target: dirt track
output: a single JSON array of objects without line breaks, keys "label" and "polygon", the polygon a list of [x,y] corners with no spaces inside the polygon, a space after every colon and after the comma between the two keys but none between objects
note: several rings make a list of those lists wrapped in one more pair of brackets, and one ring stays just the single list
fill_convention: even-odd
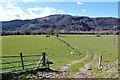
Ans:
[{"label": "dirt track", "polygon": [[86,63],[80,70],[79,68],[79,72],[76,73],[72,76],[75,78],[83,78],[92,77],[93,76],[93,72],[92,74],[90,66],[97,57],[97,56],[94,52],[93,60],[88,63]]},{"label": "dirt track", "polygon": [[70,66],[80,62],[84,60],[88,57],[88,52],[85,57],[80,60],[73,61],[67,64],[62,66],[59,70],[60,71],[66,71]]}]

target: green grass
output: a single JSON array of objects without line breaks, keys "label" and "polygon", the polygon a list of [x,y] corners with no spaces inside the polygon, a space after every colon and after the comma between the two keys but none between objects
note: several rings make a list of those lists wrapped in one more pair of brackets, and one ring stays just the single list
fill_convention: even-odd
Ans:
[{"label": "green grass", "polygon": [[[99,55],[102,54],[103,58],[103,62],[101,63],[106,64],[114,62],[117,62],[118,60],[118,36],[115,37],[115,45],[114,42],[114,36],[112,35],[106,36],[108,35],[102,35],[101,37],[97,37],[94,35],[65,35],[60,37],[63,39],[76,49],[80,51],[78,52],[85,53],[86,51],[90,52],[89,57],[90,55],[90,54],[95,53],[97,54],[97,58],[91,66],[93,72],[97,73],[101,70],[98,69],[98,63]],[[80,65],[82,65],[92,60],[91,59],[90,57],[86,59],[88,60],[86,62],[86,60],[84,61],[71,66],[68,70],[68,71],[77,72],[79,68],[80,69],[82,66]]]},{"label": "green grass", "polygon": [[[75,55],[74,56],[69,53],[73,50],[71,48],[64,46],[66,45],[55,37],[45,37],[45,35],[31,35],[27,36],[23,35],[21,36],[3,36],[2,39],[2,54],[3,56],[8,55],[19,55],[20,51],[21,53],[22,51],[23,55],[30,54],[41,54],[42,51],[46,51],[47,54],[49,59],[53,61],[54,63],[54,64],[50,66],[54,69],[58,69],[59,68],[63,65],[75,60],[81,60],[85,55],[88,50],[90,52],[88,56],[84,61],[74,65],[72,65],[68,71],[71,71],[76,72],[80,68],[86,63],[92,60],[92,53],[96,53],[97,55],[97,59],[93,62],[95,63],[91,65],[93,72],[99,72],[98,67],[98,58],[101,53],[103,57],[103,63],[107,63],[114,62],[118,61],[118,36],[116,36],[116,41],[114,45],[113,42],[114,38],[112,35],[106,36],[108,35],[102,35],[101,37],[97,37],[94,35],[60,35],[60,38],[68,43],[82,54],[81,56]],[[12,59],[8,61],[15,61]],[[5,59],[4,61],[6,61]],[[38,58],[39,60],[39,57]]]},{"label": "green grass", "polygon": [[[2,37],[2,54],[3,56],[10,55],[18,55],[18,57],[20,52],[24,53],[23,54],[23,55],[30,54],[41,54],[42,51],[46,51],[47,54],[49,59],[53,61],[54,63],[51,67],[55,69],[57,69],[61,67],[63,65],[71,61],[81,58],[81,56],[74,56],[70,54],[71,50],[70,48],[65,46],[65,44],[60,41],[55,37],[45,37],[45,35],[37,35],[35,36],[32,35],[28,36],[6,36]],[[12,59],[10,60],[8,61],[15,61]],[[5,59],[4,61],[6,61]]]},{"label": "green grass", "polygon": [[93,52],[97,53],[98,55],[101,54],[103,55],[103,61],[106,62],[110,61],[114,61],[118,59],[118,36],[116,36],[116,43],[114,46],[113,41],[113,36],[109,35],[111,36],[104,36],[102,35],[101,37],[97,37],[93,35],[89,36],[91,35],[86,36],[88,35],[85,36],[73,35],[67,35],[63,37],[62,38],[69,43],[78,50],[82,53],[87,52],[85,51],[91,50]]}]

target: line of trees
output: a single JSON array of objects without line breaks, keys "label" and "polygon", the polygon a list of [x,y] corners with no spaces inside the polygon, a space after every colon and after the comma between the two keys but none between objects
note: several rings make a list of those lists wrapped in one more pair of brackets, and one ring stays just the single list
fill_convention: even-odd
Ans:
[{"label": "line of trees", "polygon": [[37,35],[46,34],[43,32],[35,31],[23,30],[22,31],[20,30],[18,31],[2,31],[1,34],[2,36],[13,35]]},{"label": "line of trees", "polygon": [[63,32],[58,29],[50,28],[49,28],[45,30],[41,29],[37,30],[26,29],[13,31],[3,31],[5,30],[2,31],[1,29],[0,33],[2,36],[13,35],[37,35],[46,34],[48,36],[54,36],[52,35],[59,37],[59,33],[62,34],[77,34],[86,35],[84,34],[89,35],[95,35],[95,33],[97,35],[98,38],[100,35],[112,35],[113,34],[120,35],[120,31],[109,31],[105,32],[99,31],[97,33],[100,32],[98,33],[100,34],[97,34],[96,33],[96,32],[79,32],[75,33],[77,32],[65,31]]},{"label": "line of trees", "polygon": [[43,29],[37,30],[33,30],[27,29],[15,31],[3,31],[5,30],[0,31],[0,33],[2,36],[13,35],[35,35],[48,34],[49,36],[53,36],[54,35],[58,37],[59,35],[59,30],[56,30],[52,28],[48,28],[47,30],[41,30]]}]

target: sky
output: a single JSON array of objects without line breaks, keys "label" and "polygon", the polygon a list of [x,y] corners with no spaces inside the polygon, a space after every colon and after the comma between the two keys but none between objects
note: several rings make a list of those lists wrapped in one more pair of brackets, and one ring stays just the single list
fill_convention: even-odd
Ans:
[{"label": "sky", "polygon": [[8,21],[17,19],[21,19],[23,20],[27,19],[31,19],[43,17],[50,15],[57,14],[67,14],[75,16],[81,16],[98,17],[118,17],[118,2],[77,2],[79,1],[73,2],[33,2],[31,1],[33,0],[28,0],[32,2],[29,2],[27,0],[23,2],[0,2],[0,21]]}]

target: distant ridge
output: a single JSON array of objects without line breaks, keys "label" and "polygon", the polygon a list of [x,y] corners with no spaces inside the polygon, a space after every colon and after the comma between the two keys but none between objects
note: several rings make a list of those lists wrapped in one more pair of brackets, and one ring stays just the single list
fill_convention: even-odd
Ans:
[{"label": "distant ridge", "polygon": [[118,18],[112,17],[104,17],[92,18],[85,16],[74,16],[63,14],[54,14],[56,15],[45,16],[47,17],[33,19],[27,20],[18,20],[6,21],[2,21],[2,30],[9,31],[13,31],[26,29],[37,30],[42,29],[46,29],[50,27],[51,27],[55,29],[71,30],[72,31],[80,30],[84,31],[97,30],[113,30],[114,26],[117,26],[117,30],[118,28],[120,31],[119,23],[118,25],[119,20]]}]

